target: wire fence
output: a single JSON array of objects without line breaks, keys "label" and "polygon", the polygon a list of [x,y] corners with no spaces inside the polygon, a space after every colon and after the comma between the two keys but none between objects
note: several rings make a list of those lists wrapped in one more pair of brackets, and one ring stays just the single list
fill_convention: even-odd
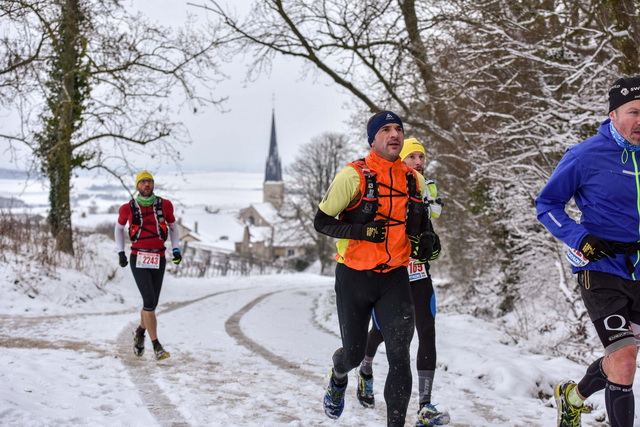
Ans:
[{"label": "wire fence", "polygon": [[177,268],[172,269],[172,273],[178,277],[192,277],[205,278],[223,276],[243,276],[286,273],[296,271],[296,260],[286,260],[278,259],[274,261],[264,260],[249,256],[245,256],[233,253],[220,253],[212,251],[202,250],[195,250],[191,248],[186,248],[183,260]]}]

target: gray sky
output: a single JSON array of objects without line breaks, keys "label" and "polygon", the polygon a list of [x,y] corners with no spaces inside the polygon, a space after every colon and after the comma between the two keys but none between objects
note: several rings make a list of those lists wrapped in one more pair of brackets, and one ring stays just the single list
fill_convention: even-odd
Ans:
[{"label": "gray sky", "polygon": [[230,96],[225,106],[229,113],[221,113],[214,108],[202,115],[189,117],[186,121],[195,144],[184,149],[185,169],[192,167],[199,170],[206,170],[212,167],[221,171],[229,170],[251,172],[264,170],[270,139],[272,110],[275,106],[276,129],[279,152],[284,166],[293,160],[300,145],[325,132],[345,132],[349,129],[345,123],[352,113],[345,108],[348,98],[336,85],[328,85],[328,78],[320,76],[319,81],[314,83],[311,77],[301,81],[300,75],[301,65],[292,62],[288,64],[282,58],[275,63],[271,76],[263,76],[257,81],[243,86],[244,68],[227,82],[219,86],[219,94]]},{"label": "gray sky", "polygon": [[[275,60],[270,75],[262,75],[258,81],[245,84],[246,66],[239,57],[237,63],[227,65],[222,69],[231,78],[218,86],[218,95],[230,97],[225,104],[226,114],[211,107],[207,113],[184,119],[191,133],[194,144],[182,150],[185,161],[183,165],[183,170],[264,172],[270,139],[272,110],[275,106],[276,125],[279,153],[284,167],[293,161],[300,145],[325,132],[347,132],[346,123],[352,113],[345,108],[350,97],[325,75],[302,76],[303,64],[301,60],[280,57]],[[185,21],[187,12],[198,15],[204,21],[205,10],[186,5],[187,0],[135,0],[134,5],[147,5],[145,12],[161,22]],[[233,10],[245,16],[254,0],[226,0]],[[192,3],[207,4],[209,0],[188,0]]]},{"label": "gray sky", "polygon": [[[183,158],[182,168],[184,172],[212,171],[264,172],[270,137],[272,108],[275,108],[279,152],[284,168],[295,158],[299,146],[324,132],[345,132],[349,130],[346,123],[352,113],[347,108],[348,95],[324,75],[302,76],[303,61],[284,58],[279,58],[274,62],[271,74],[261,76],[257,81],[245,84],[246,64],[241,63],[240,57],[237,63],[227,65],[222,70],[231,78],[216,87],[216,96],[229,98],[224,105],[225,114],[212,107],[197,115],[185,115],[182,119],[189,129],[194,144],[180,148]],[[130,0],[124,5],[139,8],[152,18],[166,25],[172,23],[181,24],[186,20],[187,12],[204,15],[204,11],[188,5],[186,0]],[[0,151],[0,168],[16,168],[7,152]],[[254,0],[229,0],[239,12],[245,11]],[[365,132],[362,128],[363,145],[366,145]],[[153,169],[157,162],[148,164]],[[24,158],[17,167],[25,163]],[[199,0],[204,4],[209,0]]]}]

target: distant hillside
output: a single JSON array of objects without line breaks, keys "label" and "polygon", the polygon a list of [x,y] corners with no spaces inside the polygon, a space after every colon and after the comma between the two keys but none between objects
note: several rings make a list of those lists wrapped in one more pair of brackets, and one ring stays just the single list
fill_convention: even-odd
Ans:
[{"label": "distant hillside", "polygon": [[8,198],[6,197],[0,196],[0,207],[1,209],[10,208],[22,208],[27,206],[27,204],[22,200],[12,197]]},{"label": "distant hillside", "polygon": [[0,179],[26,179],[28,176],[27,172],[23,171],[8,169],[0,168]]}]

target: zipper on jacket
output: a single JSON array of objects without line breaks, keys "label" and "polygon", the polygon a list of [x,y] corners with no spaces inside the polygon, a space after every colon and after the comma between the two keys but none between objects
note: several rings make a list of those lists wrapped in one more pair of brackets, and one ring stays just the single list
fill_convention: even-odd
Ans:
[{"label": "zipper on jacket", "polygon": [[[638,174],[638,164],[636,158],[636,153],[635,151],[631,153],[634,166],[634,172],[636,187],[636,203],[637,211],[639,219],[638,224],[638,232],[640,235],[640,178]],[[640,258],[640,251],[636,251],[636,260],[633,267],[636,267]],[[631,276],[633,280],[636,280],[635,271]]]},{"label": "zipper on jacket", "polygon": [[[389,209],[387,215],[390,221],[392,219],[393,205],[393,164],[389,169],[390,180],[389,191]],[[385,240],[385,250],[388,256],[387,264],[391,261],[391,255],[389,251],[389,246],[388,248],[390,234],[389,225],[387,225],[387,232],[389,236]]]}]

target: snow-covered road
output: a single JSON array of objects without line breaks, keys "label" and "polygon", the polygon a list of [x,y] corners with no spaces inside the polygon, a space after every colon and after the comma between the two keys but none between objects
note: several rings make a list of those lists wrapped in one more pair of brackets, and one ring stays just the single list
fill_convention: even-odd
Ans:
[{"label": "snow-covered road", "polygon": [[[332,354],[340,344],[333,300],[333,279],[310,274],[202,279],[167,277],[158,313],[160,340],[172,357],[156,363],[150,350],[139,359],[131,352],[131,334],[136,324],[139,298],[131,277],[121,272],[115,284],[122,295],[121,301],[91,301],[46,316],[0,315],[0,424],[25,426],[66,425],[282,426],[386,426],[382,391],[387,370],[383,346],[374,364],[376,409],[363,409],[356,400],[352,373],[344,415],[337,421],[327,419],[321,408]],[[565,359],[537,355],[524,344],[517,347],[500,344],[504,338],[490,323],[451,313],[439,313],[437,320],[438,342],[438,368],[434,384],[433,401],[451,412],[451,426],[555,426],[555,410],[552,406],[552,385],[562,378],[579,378],[583,368]],[[602,396],[594,397],[595,413],[584,416],[583,425],[600,426],[604,412]],[[414,389],[406,426],[414,425],[417,406],[417,393]],[[418,344],[413,340],[413,355]]]}]

